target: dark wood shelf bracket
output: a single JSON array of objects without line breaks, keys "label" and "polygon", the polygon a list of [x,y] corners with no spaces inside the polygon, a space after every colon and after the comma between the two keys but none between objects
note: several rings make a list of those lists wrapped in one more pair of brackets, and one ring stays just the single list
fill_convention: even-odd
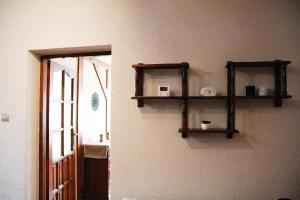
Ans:
[{"label": "dark wood shelf bracket", "polygon": [[288,96],[287,89],[287,65],[291,63],[292,62],[288,61],[275,60],[274,69],[275,91],[274,106],[277,107],[281,107],[282,105],[282,101],[283,97]]},{"label": "dark wood shelf bracket", "polygon": [[281,76],[282,80],[282,94],[283,96],[287,96],[288,95],[287,88],[287,64],[284,64],[282,67],[282,72],[281,70],[282,74]]},{"label": "dark wood shelf bracket", "polygon": [[281,107],[282,105],[282,100],[281,96],[282,90],[281,91],[282,81],[282,66],[279,61],[275,61],[276,63],[273,68],[274,70],[274,75],[275,79],[274,77],[275,83],[275,91],[274,106],[277,107]]},{"label": "dark wood shelf bracket", "polygon": [[[136,68],[135,71],[136,69],[135,85],[135,96],[143,96],[143,88],[144,76],[144,72],[143,68]],[[143,99],[139,99],[137,100],[138,106],[139,107],[144,107],[144,101]],[[144,65],[141,63],[139,63],[139,65]]]},{"label": "dark wood shelf bracket", "polygon": [[227,69],[227,84],[228,88],[227,89],[227,94],[229,98],[227,100],[227,131],[228,129],[226,136],[228,138],[232,138],[233,136],[234,131],[232,130],[235,130],[235,103],[236,99],[232,97],[236,96],[235,95],[235,69],[232,64],[232,62],[228,62]]},{"label": "dark wood shelf bracket", "polygon": [[[187,69],[189,68],[189,64],[187,63],[182,63],[182,70],[181,68],[182,76],[182,98],[183,96],[182,103],[182,130],[186,130],[188,126],[188,119],[187,115],[188,109],[188,76]],[[182,138],[186,138],[187,137],[187,133],[186,131],[182,131]]]}]

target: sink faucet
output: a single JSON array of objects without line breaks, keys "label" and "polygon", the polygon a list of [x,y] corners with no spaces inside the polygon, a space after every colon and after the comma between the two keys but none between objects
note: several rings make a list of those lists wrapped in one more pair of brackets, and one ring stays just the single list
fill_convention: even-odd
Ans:
[{"label": "sink faucet", "polygon": [[100,134],[100,141],[98,142],[102,143],[103,141],[103,134]]}]

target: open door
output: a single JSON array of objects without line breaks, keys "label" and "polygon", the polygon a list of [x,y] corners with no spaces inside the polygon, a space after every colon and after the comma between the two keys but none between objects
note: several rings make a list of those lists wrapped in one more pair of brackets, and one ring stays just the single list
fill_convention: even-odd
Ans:
[{"label": "open door", "polygon": [[73,200],[78,199],[77,188],[77,149],[80,150],[78,146],[78,142],[80,139],[77,133],[78,127],[77,123],[78,119],[77,89],[78,85],[77,78],[77,71],[66,67],[47,59],[46,59],[41,62],[41,72],[40,109],[40,199],[45,200]]}]

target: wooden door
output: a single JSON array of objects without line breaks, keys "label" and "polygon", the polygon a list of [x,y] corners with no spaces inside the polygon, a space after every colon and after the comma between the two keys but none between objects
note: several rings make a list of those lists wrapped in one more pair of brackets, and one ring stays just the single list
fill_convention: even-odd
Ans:
[{"label": "wooden door", "polygon": [[41,103],[40,122],[41,120],[40,147],[40,199],[59,200],[75,200],[77,195],[76,194],[76,153],[77,146],[76,138],[77,116],[75,112],[77,102],[75,96],[75,78],[76,72],[64,66],[58,64],[50,60],[47,60],[42,63],[41,70]]}]

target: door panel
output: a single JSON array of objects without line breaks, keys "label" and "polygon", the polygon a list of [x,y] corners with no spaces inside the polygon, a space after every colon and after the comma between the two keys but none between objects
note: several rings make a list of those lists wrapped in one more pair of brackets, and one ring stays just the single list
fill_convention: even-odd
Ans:
[{"label": "door panel", "polygon": [[74,110],[74,85],[75,73],[69,69],[52,61],[48,62],[50,65],[50,84],[49,107],[49,150],[50,154],[49,159],[49,199],[64,200],[75,200],[75,170],[76,140],[74,140]]},{"label": "door panel", "polygon": [[77,69],[70,70],[65,67],[53,62],[47,56],[42,58],[40,69],[40,89],[39,128],[39,191],[39,199],[44,200],[61,199],[68,200],[73,200],[80,199],[80,193],[83,187],[83,158],[82,131],[78,125],[79,115],[79,110],[82,110],[79,105],[79,98],[82,88],[82,81],[79,83],[79,77],[82,73],[82,68],[83,58],[77,58]]}]

